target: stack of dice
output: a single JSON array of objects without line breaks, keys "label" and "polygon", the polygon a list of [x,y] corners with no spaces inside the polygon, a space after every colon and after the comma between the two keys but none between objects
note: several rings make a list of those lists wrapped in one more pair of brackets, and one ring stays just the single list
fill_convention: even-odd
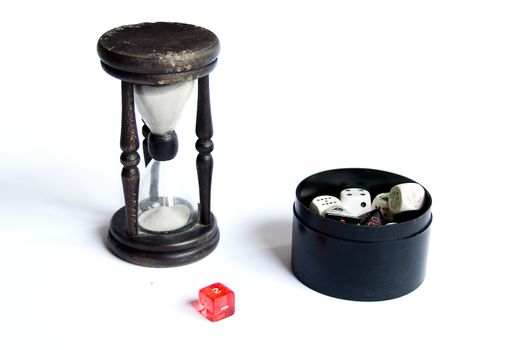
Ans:
[{"label": "stack of dice", "polygon": [[392,187],[389,192],[379,193],[371,202],[371,195],[367,190],[360,188],[349,188],[343,189],[340,193],[340,198],[329,195],[323,195],[315,197],[311,202],[309,208],[312,212],[329,219],[339,222],[376,227],[405,221],[411,218],[411,214],[421,209],[424,205],[425,191],[423,187],[416,183],[402,183]]}]

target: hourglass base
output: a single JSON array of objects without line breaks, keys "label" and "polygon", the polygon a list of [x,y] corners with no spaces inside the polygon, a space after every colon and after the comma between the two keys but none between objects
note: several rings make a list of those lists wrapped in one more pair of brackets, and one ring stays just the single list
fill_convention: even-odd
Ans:
[{"label": "hourglass base", "polygon": [[215,248],[219,241],[219,232],[215,218],[212,214],[211,217],[211,225],[205,225],[197,224],[186,230],[175,233],[154,234],[142,233],[135,235],[128,235],[127,230],[125,214],[125,209],[121,207],[113,216],[111,220],[108,236],[108,242],[110,250],[118,257],[128,262],[142,266],[153,267],[172,267],[184,265],[200,260],[210,254]]}]

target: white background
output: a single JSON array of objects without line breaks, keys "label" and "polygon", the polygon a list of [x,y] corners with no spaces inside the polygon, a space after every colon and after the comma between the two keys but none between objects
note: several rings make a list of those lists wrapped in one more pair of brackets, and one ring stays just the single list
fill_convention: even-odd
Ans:
[{"label": "white background", "polygon": [[[337,1],[70,1],[48,1],[5,3],[0,12],[1,63],[0,192],[0,349],[145,349],[299,348],[410,349],[434,348],[525,348],[525,316],[526,312],[524,201],[526,197],[524,165],[526,102],[526,7],[522,1]],[[154,270],[121,262],[104,247],[110,217],[123,203],[120,179],[120,83],[102,71],[96,51],[98,37],[113,27],[145,21],[177,21],[201,25],[217,33],[222,45],[219,64],[210,79],[215,132],[214,171],[212,207],[220,225],[221,240],[217,249],[204,260],[184,267]],[[314,292],[295,279],[290,270],[291,221],[295,187],[306,175],[339,167],[369,167],[399,173],[423,184],[433,196],[433,220],[426,281],[414,292],[396,300],[368,303],[339,300]],[[236,291],[236,314],[213,324],[191,308],[199,289],[218,280]],[[193,148],[192,115],[180,128],[181,147]]]}]

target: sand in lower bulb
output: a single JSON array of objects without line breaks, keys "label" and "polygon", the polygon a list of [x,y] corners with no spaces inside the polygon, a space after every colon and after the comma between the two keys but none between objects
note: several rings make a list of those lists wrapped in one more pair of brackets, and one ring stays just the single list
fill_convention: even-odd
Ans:
[{"label": "sand in lower bulb", "polygon": [[191,213],[190,209],[185,204],[178,204],[171,206],[162,206],[148,209],[139,216],[138,221],[140,227],[145,229],[145,230],[157,232],[166,232],[176,230],[186,225],[190,219]]}]

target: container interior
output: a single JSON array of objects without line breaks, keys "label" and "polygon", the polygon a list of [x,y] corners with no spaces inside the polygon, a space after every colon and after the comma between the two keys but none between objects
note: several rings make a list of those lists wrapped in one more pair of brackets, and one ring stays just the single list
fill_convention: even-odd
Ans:
[{"label": "container interior", "polygon": [[431,224],[431,206],[432,202],[430,194],[426,191],[425,205],[418,211],[406,212],[404,221],[391,225],[386,225],[378,227],[373,227],[342,223],[328,219],[313,213],[309,209],[309,205],[313,198],[320,195],[331,195],[338,198],[341,190],[352,187],[365,189],[370,192],[372,199],[379,193],[388,192],[394,185],[414,181],[406,177],[392,173],[374,169],[349,168],[329,170],[315,174],[303,180],[298,186],[296,192],[296,201],[294,207],[295,215],[306,225],[324,234],[347,240],[368,241],[384,241],[401,239],[418,233],[426,229]]}]

